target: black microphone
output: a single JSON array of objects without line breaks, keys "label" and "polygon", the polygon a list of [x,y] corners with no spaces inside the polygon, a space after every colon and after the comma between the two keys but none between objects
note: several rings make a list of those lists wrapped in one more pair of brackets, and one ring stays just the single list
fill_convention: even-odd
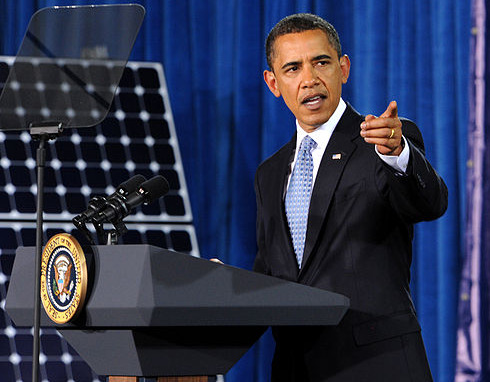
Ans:
[{"label": "black microphone", "polygon": [[140,184],[136,191],[125,195],[117,195],[119,196],[107,200],[107,204],[105,208],[96,215],[93,219],[94,224],[100,224],[107,222],[119,221],[130,214],[133,209],[142,204],[149,204],[166,194],[169,190],[169,185],[166,179],[162,175],[158,175]]},{"label": "black microphone", "polygon": [[77,228],[78,228],[84,223],[91,220],[94,216],[104,209],[110,200],[117,197],[125,197],[131,193],[137,190],[142,183],[146,181],[146,178],[142,175],[138,174],[124,182],[119,185],[114,193],[107,197],[101,196],[96,196],[91,199],[88,204],[87,210],[73,218],[72,221]]}]

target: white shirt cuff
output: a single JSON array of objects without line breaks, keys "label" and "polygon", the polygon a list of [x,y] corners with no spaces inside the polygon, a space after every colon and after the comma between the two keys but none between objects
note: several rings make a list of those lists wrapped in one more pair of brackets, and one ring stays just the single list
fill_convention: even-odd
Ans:
[{"label": "white shirt cuff", "polygon": [[402,151],[399,156],[385,155],[379,153],[376,146],[375,147],[376,152],[383,161],[395,170],[399,172],[405,173],[408,166],[410,150],[409,149],[408,144],[404,136],[402,138],[404,143],[404,147]]}]

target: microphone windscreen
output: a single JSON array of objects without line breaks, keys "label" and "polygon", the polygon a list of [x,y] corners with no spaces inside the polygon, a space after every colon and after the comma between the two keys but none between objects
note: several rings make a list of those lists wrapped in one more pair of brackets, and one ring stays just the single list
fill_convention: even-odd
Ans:
[{"label": "microphone windscreen", "polygon": [[152,203],[155,200],[165,195],[169,190],[169,183],[162,175],[158,175],[141,184],[138,192],[143,195],[144,195],[146,204]]},{"label": "microphone windscreen", "polygon": [[131,178],[126,181],[122,183],[117,187],[116,192],[120,194],[126,195],[135,191],[136,191],[141,184],[146,181],[146,179],[143,175],[139,174],[137,174]]}]

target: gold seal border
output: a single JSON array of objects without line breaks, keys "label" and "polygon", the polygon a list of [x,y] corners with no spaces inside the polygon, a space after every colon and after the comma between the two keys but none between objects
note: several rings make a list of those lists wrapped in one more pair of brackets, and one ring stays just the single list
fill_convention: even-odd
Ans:
[{"label": "gold seal border", "polygon": [[[46,313],[51,320],[59,324],[64,324],[75,318],[80,312],[84,305],[87,289],[88,278],[86,260],[83,250],[77,240],[72,235],[65,233],[60,233],[50,238],[47,243],[42,253],[41,268],[41,289],[40,293],[43,306]],[[60,247],[64,247],[71,252],[76,271],[77,279],[75,294],[69,308],[64,311],[59,310],[53,306],[49,298],[46,282],[47,268],[50,258],[54,251]]]}]

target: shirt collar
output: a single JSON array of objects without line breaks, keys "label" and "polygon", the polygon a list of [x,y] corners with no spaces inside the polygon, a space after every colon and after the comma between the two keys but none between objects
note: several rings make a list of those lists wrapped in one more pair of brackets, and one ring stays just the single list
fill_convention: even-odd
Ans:
[{"label": "shirt collar", "polygon": [[346,108],[346,104],[344,100],[340,98],[339,104],[334,112],[328,121],[327,121],[312,132],[308,134],[305,130],[302,129],[297,120],[296,121],[297,135],[296,148],[296,152],[298,151],[298,147],[305,136],[308,135],[317,143],[317,148],[324,150],[326,147],[334,130],[342,116]]}]

